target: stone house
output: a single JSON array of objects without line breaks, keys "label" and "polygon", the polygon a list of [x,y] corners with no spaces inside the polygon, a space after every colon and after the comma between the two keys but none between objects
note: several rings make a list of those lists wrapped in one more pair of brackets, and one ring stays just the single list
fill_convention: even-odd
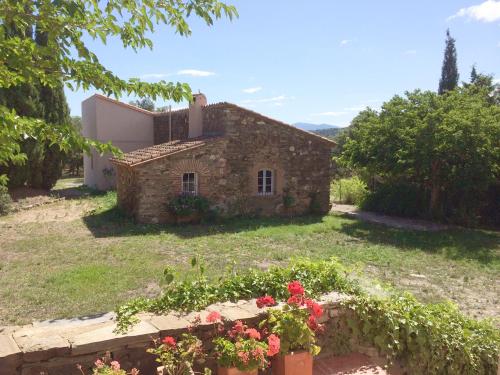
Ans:
[{"label": "stone house", "polygon": [[167,208],[168,202],[181,194],[203,195],[222,215],[264,215],[303,214],[311,210],[326,213],[330,207],[331,154],[335,143],[330,140],[269,118],[257,113],[226,102],[208,105],[204,94],[197,94],[188,108],[155,116],[153,120],[154,145],[127,153],[118,158],[111,158],[116,170],[116,184],[119,206],[139,222],[148,223],[158,223],[171,222],[173,218]]}]

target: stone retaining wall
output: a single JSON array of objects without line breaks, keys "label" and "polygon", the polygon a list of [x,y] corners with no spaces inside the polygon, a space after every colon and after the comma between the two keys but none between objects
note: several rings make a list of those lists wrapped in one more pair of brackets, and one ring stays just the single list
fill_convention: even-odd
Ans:
[{"label": "stone retaining wall", "polygon": [[[264,311],[256,307],[255,300],[244,301],[215,304],[200,312],[187,314],[173,314],[162,316],[143,314],[139,316],[140,320],[127,334],[121,335],[114,333],[115,326],[113,313],[109,313],[94,317],[38,322],[26,326],[0,328],[0,375],[66,375],[80,374],[75,365],[80,364],[86,368],[90,368],[95,360],[103,355],[106,351],[110,351],[113,357],[119,361],[124,369],[138,368],[143,375],[155,374],[156,364],[152,355],[145,352],[150,347],[154,338],[162,338],[166,336],[176,336],[184,332],[196,316],[200,315],[203,322],[210,311],[218,311],[228,321],[242,320],[255,325]],[[319,299],[325,310],[323,322],[327,324],[327,334],[322,338],[323,354],[340,354],[333,352],[330,348],[342,348],[342,345],[334,345],[331,341],[348,340],[348,332],[339,327],[339,317],[343,312],[339,303],[348,296],[335,293],[331,293]],[[202,322],[197,333],[206,343],[210,342],[211,325]],[[376,351],[366,348],[365,354],[376,355]]]}]

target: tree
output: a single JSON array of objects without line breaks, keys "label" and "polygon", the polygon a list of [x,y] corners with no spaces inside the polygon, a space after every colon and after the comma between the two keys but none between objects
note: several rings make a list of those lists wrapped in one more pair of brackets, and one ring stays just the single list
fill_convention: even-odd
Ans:
[{"label": "tree", "polygon": [[478,75],[475,64],[473,65],[470,76],[470,83],[473,84],[476,82]]},{"label": "tree", "polygon": [[459,79],[459,75],[457,65],[457,54],[455,44],[455,39],[451,37],[449,28],[446,33],[447,38],[446,43],[442,68],[441,78],[439,84],[438,93],[443,94],[456,88],[458,84]]},{"label": "tree", "polygon": [[[47,35],[47,42],[45,46],[38,45],[32,37],[10,33],[4,28],[0,28],[0,88],[10,88],[25,85],[43,85],[55,89],[62,83],[71,89],[82,87],[86,89],[93,88],[118,98],[124,93],[136,95],[141,98],[148,97],[154,100],[158,98],[177,101],[184,99],[191,100],[191,90],[187,84],[161,81],[157,83],[143,82],[136,78],[123,80],[101,64],[98,57],[85,43],[87,35],[105,44],[109,38],[119,38],[125,48],[131,48],[135,51],[144,47],[152,48],[153,44],[148,35],[155,31],[156,26],[168,25],[181,35],[187,36],[192,33],[186,19],[192,15],[196,15],[209,25],[223,16],[231,18],[237,15],[236,8],[216,0],[143,1],[111,0],[105,2],[81,0],[61,1],[5,0],[0,2],[0,25],[11,25],[21,30],[35,24],[39,32]],[[14,108],[0,104],[0,164],[5,165],[10,162],[19,164],[26,160],[26,155],[22,152],[20,144],[24,137],[29,136],[41,143],[46,141],[62,150],[68,150],[74,147],[84,149],[87,153],[92,147],[101,152],[120,152],[115,147],[83,138],[70,123],[48,125],[46,121],[17,113]],[[7,176],[1,175],[0,182],[5,184]]]},{"label": "tree", "polygon": [[129,104],[133,105],[146,110],[150,111],[154,111],[155,109],[155,105],[153,101],[149,98],[142,98],[142,99],[134,101],[130,101]]},{"label": "tree", "polygon": [[[487,199],[488,190],[497,183],[500,177],[500,107],[489,101],[489,88],[473,85],[467,88],[458,88],[445,95],[418,91],[406,93],[405,97],[396,96],[384,105],[379,113],[365,113],[346,141],[341,161],[351,168],[368,172],[379,177],[383,186],[391,186],[393,191],[406,187],[400,198],[412,203],[420,215],[451,220],[466,224],[474,223],[488,206],[496,202]],[[407,196],[410,191],[415,193],[412,197]],[[389,194],[391,189],[386,189],[384,193]],[[425,206],[418,203],[426,201]]]}]

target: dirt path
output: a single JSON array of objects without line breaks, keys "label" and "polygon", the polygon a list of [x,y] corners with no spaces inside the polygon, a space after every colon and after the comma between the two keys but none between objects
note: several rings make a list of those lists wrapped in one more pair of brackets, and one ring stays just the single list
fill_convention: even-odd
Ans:
[{"label": "dirt path", "polygon": [[451,227],[446,225],[423,220],[405,218],[380,214],[372,212],[363,211],[359,210],[356,206],[343,204],[333,204],[332,208],[332,212],[339,212],[361,220],[385,225],[396,228],[424,231],[439,231],[448,229]]}]

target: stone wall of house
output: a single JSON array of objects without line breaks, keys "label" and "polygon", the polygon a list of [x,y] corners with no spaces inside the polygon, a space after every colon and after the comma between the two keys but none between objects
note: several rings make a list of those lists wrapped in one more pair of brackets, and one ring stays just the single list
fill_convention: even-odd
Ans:
[{"label": "stone wall of house", "polygon": [[135,216],[137,209],[137,202],[139,195],[139,191],[140,187],[137,181],[137,174],[134,169],[121,165],[117,164],[115,167],[117,171],[117,181],[116,185],[117,193],[117,202],[118,206],[126,212],[133,216]]},{"label": "stone wall of house", "polygon": [[[172,222],[174,218],[168,213],[167,206],[169,201],[180,194],[182,173],[198,172],[199,194],[209,199],[222,215],[297,215],[307,213],[312,209],[320,213],[329,212],[332,143],[295,128],[231,104],[222,103],[204,107],[203,115],[204,135],[223,135],[221,139],[198,148],[188,150],[134,167],[136,174],[133,188],[119,187],[128,182],[127,178],[121,178],[118,184],[119,202],[124,207],[132,207],[130,201],[135,204],[133,211],[127,209],[139,222],[152,223]],[[260,196],[257,191],[257,172],[263,169],[272,170],[274,175],[274,190],[272,195]],[[166,131],[162,117],[155,121],[155,139],[159,140]],[[184,129],[188,114],[180,111],[175,114],[181,118],[171,122],[185,124],[175,129]],[[135,197],[120,197],[121,193]]]},{"label": "stone wall of house", "polygon": [[[242,301],[234,303],[229,302],[215,304],[200,312],[187,314],[172,314],[161,316],[143,314],[139,316],[139,322],[127,334],[118,334],[114,332],[115,327],[114,315],[110,313],[99,316],[42,322],[37,322],[23,327],[0,327],[0,375],[82,375],[75,365],[80,363],[87,374],[95,361],[109,351],[114,359],[118,360],[123,368],[129,370],[133,367],[139,368],[141,374],[153,375],[157,365],[154,360],[154,356],[145,351],[152,346],[152,340],[169,336],[179,337],[182,333],[187,331],[196,316],[200,316],[202,323],[194,333],[203,340],[205,347],[209,348],[213,333],[213,326],[204,321],[210,311],[219,311],[229,324],[237,320],[242,320],[251,325],[256,325],[265,311],[257,308],[254,300]],[[326,325],[325,334],[319,338],[319,344],[323,347],[321,355],[326,356],[352,351],[361,352],[376,358],[378,354],[375,349],[361,346],[350,338],[350,333],[343,319],[346,313],[339,303],[348,296],[333,292],[322,297],[320,301],[325,311],[322,321]],[[210,361],[205,365],[214,369],[214,362]]]},{"label": "stone wall of house", "polygon": [[[172,111],[171,115],[172,133],[172,140],[188,139],[189,109],[182,109],[184,110]],[[169,112],[164,113],[155,115],[153,122],[154,136],[154,144],[159,144],[164,143],[169,141]]]}]

